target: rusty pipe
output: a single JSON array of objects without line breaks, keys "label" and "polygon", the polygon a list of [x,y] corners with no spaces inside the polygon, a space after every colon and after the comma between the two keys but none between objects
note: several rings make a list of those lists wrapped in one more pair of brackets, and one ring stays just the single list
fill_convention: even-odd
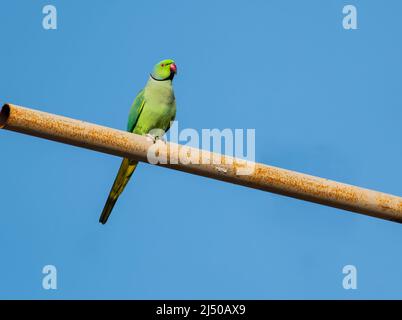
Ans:
[{"label": "rusty pipe", "polygon": [[[172,143],[161,143],[161,147],[158,151],[158,155],[166,157],[170,162],[157,165],[244,186],[350,211],[401,223],[402,219],[402,198],[397,196],[358,187],[288,170],[253,162],[254,170],[251,174],[245,175],[238,174],[238,168],[250,165],[250,163],[231,157]],[[106,153],[121,157],[125,157],[144,162],[148,162],[148,152],[154,143],[145,137],[130,133],[94,124],[18,106],[6,103],[2,108],[0,114],[0,128]],[[184,153],[192,159],[200,159],[199,164],[190,162],[186,164],[178,161],[180,153]],[[201,157],[209,159],[216,157],[221,158],[220,164],[202,162]]]}]

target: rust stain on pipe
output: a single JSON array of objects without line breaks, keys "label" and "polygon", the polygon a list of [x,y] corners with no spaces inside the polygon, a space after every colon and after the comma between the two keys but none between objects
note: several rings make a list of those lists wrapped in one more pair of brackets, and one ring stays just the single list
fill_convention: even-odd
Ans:
[{"label": "rust stain on pipe", "polygon": [[[321,204],[396,222],[402,223],[402,198],[392,195],[362,188],[263,164],[255,163],[255,170],[250,175],[239,175],[237,170],[245,165],[243,160],[171,143],[167,143],[158,152],[159,156],[163,156],[171,160],[170,163],[157,165],[248,187]],[[133,159],[144,162],[148,162],[147,153],[153,143],[145,137],[122,131],[69,118],[30,109],[6,103],[0,111],[0,127],[5,129],[110,154]],[[189,157],[198,159],[200,164],[184,164],[177,161],[181,150]],[[202,157],[209,159],[216,157],[221,160],[219,164],[207,163],[202,163]]]}]

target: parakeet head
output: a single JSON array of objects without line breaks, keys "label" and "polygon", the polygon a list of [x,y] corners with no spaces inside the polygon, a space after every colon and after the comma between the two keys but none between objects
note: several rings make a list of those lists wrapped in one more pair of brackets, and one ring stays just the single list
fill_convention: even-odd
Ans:
[{"label": "parakeet head", "polygon": [[175,63],[174,60],[168,59],[161,61],[155,65],[151,74],[151,77],[155,80],[161,81],[168,80],[173,80],[174,76],[177,72],[177,68]]}]

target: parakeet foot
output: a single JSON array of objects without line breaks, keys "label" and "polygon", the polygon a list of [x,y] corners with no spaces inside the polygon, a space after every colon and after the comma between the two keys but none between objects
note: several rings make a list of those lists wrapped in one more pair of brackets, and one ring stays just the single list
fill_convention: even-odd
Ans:
[{"label": "parakeet foot", "polygon": [[144,136],[148,138],[146,139],[150,139],[154,144],[158,141],[160,141],[164,143],[165,144],[166,144],[166,140],[165,140],[164,136],[156,136],[148,133]]},{"label": "parakeet foot", "polygon": [[155,144],[157,140],[157,137],[151,134],[147,134],[144,136]]},{"label": "parakeet foot", "polygon": [[165,145],[167,143],[165,138],[163,137],[165,136],[157,136],[156,139],[156,141],[160,141],[164,143]]}]

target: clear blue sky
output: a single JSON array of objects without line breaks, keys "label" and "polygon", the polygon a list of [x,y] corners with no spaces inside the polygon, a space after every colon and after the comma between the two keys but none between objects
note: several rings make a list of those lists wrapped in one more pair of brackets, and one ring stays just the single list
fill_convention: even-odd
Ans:
[{"label": "clear blue sky", "polygon": [[[396,194],[402,195],[402,92],[401,1],[282,1],[19,1],[0,2],[0,100],[118,128],[125,129],[128,110],[135,95],[144,85],[154,63],[164,58],[175,58],[180,72],[174,82],[178,108],[177,117],[182,128],[256,128],[256,161]],[[144,164],[139,167],[105,227],[98,223],[98,218],[120,162],[119,158],[0,130],[1,203],[0,242],[0,298],[172,298],[352,298],[402,298],[402,225]],[[42,6],[50,3],[56,5],[58,12],[58,31],[45,31],[42,27]],[[42,267],[48,264],[56,265],[58,272],[58,291],[42,290]],[[342,7],[352,3],[358,8],[358,31],[342,29]],[[342,268],[350,263],[358,269],[358,290],[344,290]]]}]

